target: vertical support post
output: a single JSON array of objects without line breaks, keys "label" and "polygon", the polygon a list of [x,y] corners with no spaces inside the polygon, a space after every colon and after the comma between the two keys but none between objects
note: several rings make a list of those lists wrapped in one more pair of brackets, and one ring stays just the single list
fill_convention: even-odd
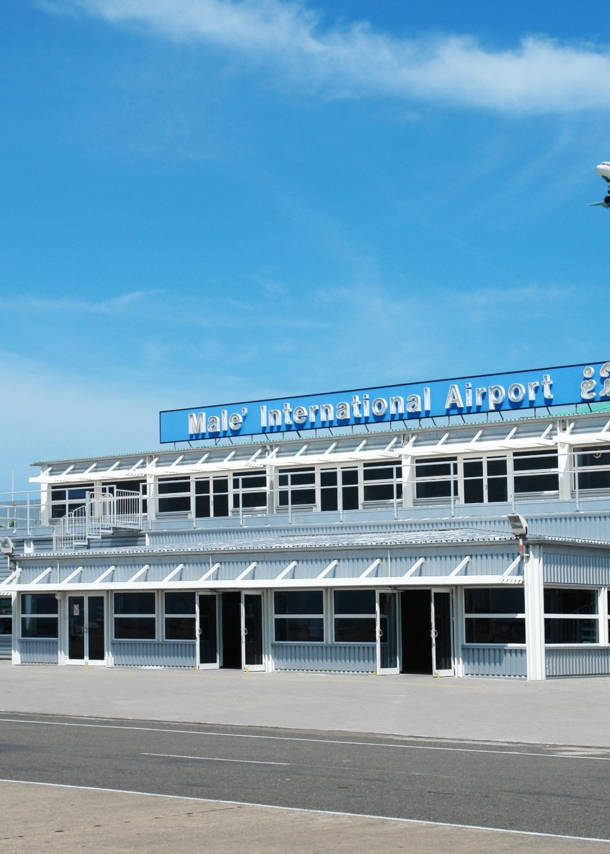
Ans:
[{"label": "vertical support post", "polygon": [[454,484],[454,465],[456,465],[452,462],[450,463],[451,479],[451,516],[454,517],[455,515],[455,507]]},{"label": "vertical support post", "polygon": [[571,474],[572,474],[570,462],[571,462],[570,445],[560,441],[557,448],[558,452],[558,465],[559,497],[560,500],[570,500],[572,496]]},{"label": "vertical support post", "polygon": [[393,493],[394,515],[394,520],[397,520],[397,485],[396,472],[396,468],[394,465],[393,470]]},{"label": "vertical support post", "polygon": [[579,481],[578,455],[575,451],[574,454],[574,471],[575,493],[576,510],[580,512],[580,504]]},{"label": "vertical support post", "polygon": [[546,673],[544,615],[543,560],[541,546],[525,546],[523,562],[525,607],[527,679],[531,681],[541,681],[546,679]]},{"label": "vertical support post", "polygon": [[30,494],[28,491],[26,502],[26,524],[27,534],[30,535]]}]

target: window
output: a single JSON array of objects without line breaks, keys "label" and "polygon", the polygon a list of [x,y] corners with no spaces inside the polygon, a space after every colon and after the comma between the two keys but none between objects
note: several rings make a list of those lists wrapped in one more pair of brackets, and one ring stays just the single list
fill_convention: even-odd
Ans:
[{"label": "window", "polygon": [[21,601],[22,618],[21,623],[21,634],[23,638],[58,638],[58,601],[54,594],[22,594]]},{"label": "window", "polygon": [[334,511],[338,510],[338,474],[336,469],[324,469],[320,471],[320,507],[321,511]]},{"label": "window", "polygon": [[187,513],[191,510],[190,487],[190,480],[188,477],[171,480],[164,479],[158,481],[158,513]]},{"label": "window", "polygon": [[465,593],[465,614],[466,642],[480,644],[525,644],[524,588],[466,588]]},{"label": "window", "polygon": [[277,591],[274,595],[275,635],[275,642],[324,642],[323,591]]},{"label": "window", "polygon": [[165,592],[165,640],[196,640],[196,607],[195,592]]},{"label": "window", "polygon": [[376,643],[375,590],[348,590],[344,591],[336,590],[334,594],[334,629],[335,643]]},{"label": "window", "polygon": [[296,506],[314,506],[316,502],[315,479],[315,472],[314,468],[304,468],[300,469],[288,469],[280,470],[279,475],[279,507]]},{"label": "window", "polygon": [[503,457],[491,458],[492,457],[472,460],[464,460],[463,466],[464,470],[464,503],[506,502],[508,497],[507,459]]},{"label": "window", "polygon": [[514,490],[516,494],[539,493],[557,492],[559,488],[558,471],[558,454],[556,450],[517,452],[513,454],[514,480]]},{"label": "window", "polygon": [[544,593],[545,631],[545,643],[550,644],[578,644],[597,643],[599,635],[598,629],[597,606],[598,594],[596,590],[586,589],[554,588],[545,588]]},{"label": "window", "polygon": [[195,482],[195,506],[197,518],[214,517],[225,517],[229,515],[228,487],[228,477],[211,478],[197,479]]},{"label": "window", "polygon": [[155,593],[151,592],[127,593],[114,593],[114,610],[115,614],[114,625],[114,633],[115,639],[124,640],[128,639],[155,640],[156,636],[155,603]]},{"label": "window", "polygon": [[610,449],[604,448],[595,449],[585,452],[581,449],[576,453],[578,470],[578,486],[580,490],[605,490],[610,489]]},{"label": "window", "polygon": [[0,636],[5,635],[12,635],[12,601],[10,597],[0,597]]},{"label": "window", "polygon": [[59,519],[85,505],[87,492],[92,492],[94,488],[93,484],[83,484],[76,487],[53,487],[51,491],[51,515],[52,519]]},{"label": "window", "polygon": [[358,468],[341,469],[342,499],[342,510],[359,510]]},{"label": "window", "polygon": [[364,491],[364,502],[384,502],[397,500],[402,498],[402,465],[393,463],[365,463],[363,469]]},{"label": "window", "polygon": [[267,481],[265,473],[257,473],[243,472],[233,474],[233,508],[238,511],[241,503],[242,510],[258,510],[266,513],[267,505]]},{"label": "window", "polygon": [[458,492],[457,475],[457,458],[445,458],[438,460],[424,460],[416,461],[416,499],[429,500],[451,498],[453,481],[453,495],[457,496]]}]

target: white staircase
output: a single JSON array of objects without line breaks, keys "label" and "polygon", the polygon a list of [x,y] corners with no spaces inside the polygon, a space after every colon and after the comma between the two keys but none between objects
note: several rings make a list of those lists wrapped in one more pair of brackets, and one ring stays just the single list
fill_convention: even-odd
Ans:
[{"label": "white staircase", "polygon": [[85,504],[63,517],[53,529],[54,551],[72,550],[78,545],[87,547],[91,539],[101,539],[103,534],[111,534],[116,530],[142,530],[142,499],[140,493],[117,489],[113,491],[87,491]]}]

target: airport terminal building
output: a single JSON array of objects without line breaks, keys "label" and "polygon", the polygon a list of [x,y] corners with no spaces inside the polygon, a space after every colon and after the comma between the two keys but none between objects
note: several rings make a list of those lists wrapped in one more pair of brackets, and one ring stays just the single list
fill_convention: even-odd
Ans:
[{"label": "airport terminal building", "polygon": [[[162,451],[37,462],[36,491],[0,501],[0,532],[5,559],[0,575],[0,650],[16,664],[81,665],[407,674],[528,678],[610,675],[610,362],[573,366],[160,413]],[[525,519],[526,533],[510,526],[509,515]]]}]

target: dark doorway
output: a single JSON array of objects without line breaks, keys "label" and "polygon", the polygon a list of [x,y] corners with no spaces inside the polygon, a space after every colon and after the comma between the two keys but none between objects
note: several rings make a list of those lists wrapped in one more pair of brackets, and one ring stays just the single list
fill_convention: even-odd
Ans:
[{"label": "dark doorway", "polygon": [[104,661],[105,656],[104,641],[104,596],[88,596],[88,659],[94,661]]},{"label": "dark doorway", "polygon": [[200,655],[200,664],[217,664],[217,622],[216,611],[217,607],[215,594],[201,594],[199,597],[199,633]]},{"label": "dark doorway", "polygon": [[242,669],[241,632],[241,592],[222,593],[222,667],[229,669]]},{"label": "dark doorway", "polygon": [[432,674],[431,604],[431,590],[426,590],[402,591],[401,598],[402,643],[402,663],[401,672],[416,674]]},{"label": "dark doorway", "polygon": [[84,605],[85,601],[84,596],[76,596],[68,598],[69,620],[69,644],[68,657],[72,660],[84,660],[85,656],[85,612]]}]

